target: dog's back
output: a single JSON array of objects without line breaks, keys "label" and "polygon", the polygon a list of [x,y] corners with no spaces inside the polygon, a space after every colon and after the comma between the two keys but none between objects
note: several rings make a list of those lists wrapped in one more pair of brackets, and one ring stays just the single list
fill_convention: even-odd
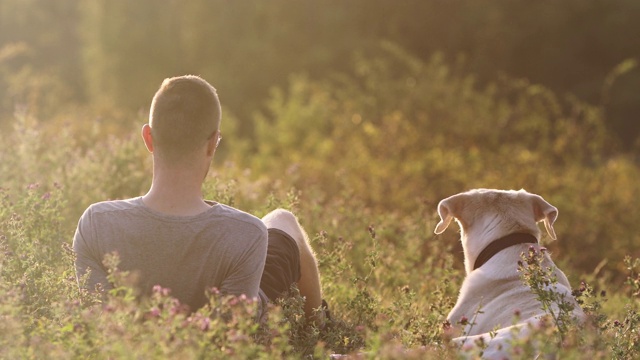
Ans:
[{"label": "dog's back", "polygon": [[[448,321],[454,325],[463,325],[464,338],[458,339],[463,340],[470,336],[482,336],[499,329],[510,327],[515,324],[534,323],[546,314],[537,297],[522,281],[518,266],[522,254],[531,250],[542,255],[541,267],[551,269],[557,283],[547,285],[547,290],[556,292],[575,305],[574,315],[581,318],[584,314],[573,298],[568,278],[554,264],[546,251],[541,250],[539,243],[541,233],[536,223],[543,221],[548,234],[553,239],[557,239],[553,226],[558,214],[558,210],[539,196],[525,191],[478,189],[454,195],[441,201],[437,207],[441,220],[434,231],[441,234],[455,218],[461,229],[461,240],[464,252],[466,276],[456,304],[448,316]],[[498,331],[498,343],[515,332]],[[555,312],[559,308],[555,305]]]},{"label": "dog's back", "polygon": [[[463,282],[457,302],[447,317],[452,324],[460,323],[460,319],[466,318],[475,323],[466,325],[464,331],[466,335],[475,335],[512,325],[517,321],[525,321],[545,314],[540,303],[530,288],[524,286],[518,267],[518,262],[521,253],[529,251],[530,245],[522,244],[506,249],[497,254],[483,266],[469,273]],[[570,285],[564,273],[555,266],[547,254],[541,265],[552,269],[557,281],[556,285],[549,284],[549,290],[563,295],[568,301],[572,301]],[[534,247],[539,249],[539,245]]]}]

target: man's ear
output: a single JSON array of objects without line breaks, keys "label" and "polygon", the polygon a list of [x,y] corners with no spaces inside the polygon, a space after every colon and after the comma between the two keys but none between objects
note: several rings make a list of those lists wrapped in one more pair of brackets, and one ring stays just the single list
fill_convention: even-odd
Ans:
[{"label": "man's ear", "polygon": [[460,212],[462,208],[464,201],[464,194],[457,194],[440,201],[438,205],[438,213],[441,219],[441,220],[436,226],[435,231],[434,229],[435,234],[440,234],[444,232],[448,227],[453,219],[459,217]]},{"label": "man's ear", "polygon": [[540,195],[530,194],[530,197],[533,207],[534,214],[536,222],[543,221],[548,234],[553,240],[557,239],[555,231],[553,225],[557,218],[558,214],[558,209],[547,202]]},{"label": "man's ear", "polygon": [[153,140],[151,132],[151,128],[148,124],[144,124],[142,128],[141,133],[143,140],[147,149],[150,153],[153,153],[154,149],[153,144]]},{"label": "man's ear", "polygon": [[221,135],[220,130],[216,130],[216,132],[209,139],[207,143],[207,156],[213,156],[219,144],[221,137]]}]

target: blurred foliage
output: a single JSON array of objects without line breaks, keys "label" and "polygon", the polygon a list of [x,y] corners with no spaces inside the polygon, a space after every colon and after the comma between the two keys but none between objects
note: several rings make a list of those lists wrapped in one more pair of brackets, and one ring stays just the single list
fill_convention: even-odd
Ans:
[{"label": "blurred foliage", "polygon": [[[474,187],[525,189],[542,195],[560,209],[560,219],[556,225],[563,235],[557,243],[549,244],[555,252],[570,254],[574,265],[585,271],[594,271],[600,261],[610,257],[620,259],[628,252],[638,255],[638,237],[633,230],[639,209],[634,203],[640,194],[637,181],[639,170],[632,160],[618,153],[618,148],[605,127],[601,109],[585,104],[570,96],[560,97],[543,87],[505,79],[477,90],[472,76],[461,74],[457,67],[445,64],[437,55],[428,64],[411,57],[395,46],[388,44],[374,54],[362,54],[354,65],[359,75],[353,79],[341,77],[313,83],[303,78],[293,78],[287,90],[275,90],[268,104],[269,114],[257,118],[257,152],[251,156],[246,166],[269,179],[286,179],[300,189],[323,189],[312,196],[331,201],[336,197],[362,199],[375,212],[385,213],[391,211],[414,212],[424,201],[435,209],[438,200],[455,193]],[[588,250],[576,252],[575,247]]]},{"label": "blurred foliage", "polygon": [[[430,221],[440,198],[475,187],[523,189],[540,194],[561,210],[556,227],[561,239],[548,245],[552,251],[571,260],[571,265],[584,273],[599,272],[617,279],[624,269],[616,260],[626,255],[640,255],[637,222],[640,210],[634,203],[640,194],[639,169],[630,156],[624,155],[606,127],[602,108],[591,106],[569,95],[559,96],[548,89],[522,80],[503,78],[480,87],[462,63],[449,64],[438,54],[425,63],[390,42],[354,54],[351,72],[316,81],[304,75],[292,77],[287,87],[273,89],[263,112],[254,114],[254,139],[242,135],[238,119],[229,115],[222,124],[224,140],[211,176],[235,179],[233,191],[241,191],[247,199],[259,202],[270,187],[296,188],[315,203],[298,205],[325,208],[340,201],[343,214],[348,212],[348,200],[358,199],[366,211],[355,218],[370,214],[388,214],[399,218],[421,210]],[[145,149],[140,144],[138,129],[145,121],[141,115],[129,119],[128,135],[111,135],[111,118],[91,118],[84,111],[52,121],[38,121],[28,107],[14,114],[12,135],[3,139],[1,159],[2,187],[14,189],[37,183],[50,188],[54,183],[75,193],[64,210],[64,218],[72,224],[91,202],[142,194],[150,184],[150,163]],[[283,193],[274,198],[294,198],[298,195]],[[337,226],[341,220],[330,221]]]},{"label": "blurred foliage", "polygon": [[503,74],[541,84],[560,94],[569,93],[594,105],[606,105],[606,126],[615,131],[627,150],[632,149],[640,131],[637,115],[640,111],[640,67],[633,67],[609,80],[619,65],[640,60],[640,40],[637,19],[640,15],[640,4],[635,0],[566,0],[560,3],[501,0],[424,1],[410,0],[399,2],[376,0],[290,2],[285,0],[247,1],[101,0],[80,2],[67,0],[0,0],[0,124],[8,121],[16,104],[25,104],[51,118],[52,114],[66,111],[69,103],[87,105],[102,111],[136,111],[147,108],[152,94],[163,78],[188,73],[202,75],[216,85],[225,104],[240,118],[242,134],[252,136],[252,115],[263,103],[273,86],[285,86],[291,73],[306,73],[313,81],[354,70],[349,63],[352,54],[387,41],[397,44],[422,61],[428,61],[436,53],[441,52],[449,64],[461,58],[482,85]]}]

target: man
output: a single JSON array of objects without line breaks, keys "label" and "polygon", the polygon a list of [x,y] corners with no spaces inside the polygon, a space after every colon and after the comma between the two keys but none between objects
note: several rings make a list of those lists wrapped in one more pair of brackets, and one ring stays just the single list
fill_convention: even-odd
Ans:
[{"label": "man", "polygon": [[[220,126],[221,110],[216,90],[202,78],[188,75],[165,80],[153,98],[148,123],[142,127],[142,138],[153,159],[153,178],[150,190],[143,196],[126,200],[109,201],[92,204],[81,217],[74,237],[73,248],[77,256],[75,264],[77,278],[80,286],[94,292],[97,286],[106,289],[113,287],[107,279],[107,270],[102,262],[106,254],[117,252],[120,262],[118,268],[138,275],[138,288],[147,295],[156,284],[170,289],[173,296],[194,311],[207,303],[206,290],[215,287],[223,294],[239,295],[273,301],[286,294],[292,284],[296,282],[301,295],[305,297],[305,313],[308,319],[322,321],[325,313],[313,311],[323,306],[317,264],[306,234],[292,213],[279,209],[260,219],[234,208],[204,199],[201,188],[221,138]],[[82,281],[88,271],[87,282]]]}]

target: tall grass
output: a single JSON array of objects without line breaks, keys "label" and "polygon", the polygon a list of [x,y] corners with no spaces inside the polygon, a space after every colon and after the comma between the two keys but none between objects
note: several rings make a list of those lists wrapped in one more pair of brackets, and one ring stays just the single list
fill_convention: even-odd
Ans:
[{"label": "tall grass", "polygon": [[[264,327],[254,323],[255,305],[250,299],[224,298],[211,291],[210,305],[193,314],[184,313],[166,289],[158,289],[149,300],[135,301],[126,274],[117,271],[117,259],[110,259],[117,288],[103,299],[77,290],[69,247],[79,215],[91,202],[141,195],[150,183],[150,162],[136,131],[145,119],[133,115],[130,136],[111,136],[106,123],[69,114],[69,120],[52,122],[32,118],[27,111],[16,113],[12,134],[0,138],[0,337],[0,358],[281,358],[326,357],[334,353],[361,353],[370,358],[425,357],[455,357],[457,349],[447,342],[457,326],[445,322],[464,276],[460,246],[455,234],[433,235],[436,202],[448,195],[474,187],[523,188],[543,196],[561,211],[555,227],[560,240],[546,245],[577,291],[575,295],[591,318],[585,326],[541,328],[535,336],[549,340],[546,349],[562,358],[635,359],[639,354],[638,322],[640,208],[634,203],[640,193],[638,166],[619,153],[604,128],[602,111],[522,81],[505,79],[481,90],[459,65],[448,65],[436,56],[430,63],[419,62],[391,45],[355,58],[356,78],[337,76],[320,83],[293,76],[287,89],[274,90],[265,113],[256,116],[255,140],[239,137],[232,114],[223,119],[224,145],[204,186],[207,197],[261,216],[278,206],[294,210],[307,230],[319,259],[323,288],[334,318],[325,330],[303,325],[301,299],[295,297],[272,309]],[[514,348],[516,357],[527,357],[527,341]]]}]

